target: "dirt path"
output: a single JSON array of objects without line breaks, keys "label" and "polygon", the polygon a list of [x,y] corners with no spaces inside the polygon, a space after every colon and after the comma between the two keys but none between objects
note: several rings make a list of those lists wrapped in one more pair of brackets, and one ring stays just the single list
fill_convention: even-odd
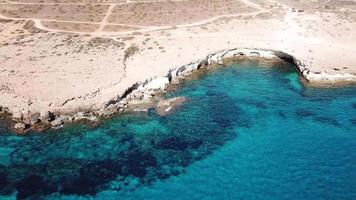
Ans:
[{"label": "dirt path", "polygon": [[96,35],[101,32],[102,32],[105,26],[107,25],[109,17],[111,16],[112,11],[114,8],[116,4],[111,4],[105,16],[101,22],[99,27],[97,31],[94,32],[95,36]]},{"label": "dirt path", "polygon": [[[43,2],[39,3],[33,2],[16,2],[9,0],[6,1],[9,3],[0,3],[0,5],[8,5],[12,4],[21,5],[87,5],[88,3],[51,3],[47,3]],[[141,3],[151,3],[151,2],[155,3],[164,2],[168,2],[163,0],[162,1],[158,0],[148,1],[150,0],[141,1],[137,2],[133,2],[129,0],[125,1],[127,2],[118,3],[114,3],[116,5],[120,5],[130,3],[134,4]],[[92,5],[109,5],[113,4],[113,3],[109,3],[101,2],[99,3],[89,3]],[[172,0],[170,1],[178,2],[183,1],[187,1],[185,0]]]},{"label": "dirt path", "polygon": [[[114,8],[118,4],[111,4],[105,16],[101,22],[85,22],[66,20],[51,20],[35,18],[20,18],[8,17],[0,14],[0,19],[19,20],[34,20],[36,28],[51,32],[62,32],[66,33],[85,34],[90,34],[94,36],[98,36],[113,35],[113,34],[118,35],[124,35],[131,34],[138,31],[143,32],[155,31],[171,29],[173,25],[165,26],[145,26],[135,25],[116,23],[109,23],[108,20]],[[42,22],[59,22],[70,23],[87,24],[100,25],[98,29],[94,32],[76,31],[71,31],[54,29],[43,26]],[[199,21],[187,24],[176,25],[177,28],[200,26],[217,20],[226,17],[252,16],[255,16],[262,13],[269,12],[264,9],[259,9],[258,11],[254,12],[247,13],[241,14],[221,15],[213,17]],[[139,30],[124,31],[116,32],[107,32],[103,31],[106,25],[114,25],[131,27],[140,28]]]}]

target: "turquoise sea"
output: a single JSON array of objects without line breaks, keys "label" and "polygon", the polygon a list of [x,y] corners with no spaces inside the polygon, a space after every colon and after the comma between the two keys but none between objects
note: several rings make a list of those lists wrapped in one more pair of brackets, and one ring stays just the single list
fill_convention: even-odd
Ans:
[{"label": "turquoise sea", "polygon": [[242,62],[203,74],[196,80],[186,80],[180,89],[166,96],[185,96],[190,100],[169,116],[158,116],[153,109],[147,113],[127,114],[115,117],[102,123],[99,127],[94,128],[84,125],[75,125],[59,130],[51,130],[44,133],[16,136],[8,132],[4,125],[0,126],[0,199],[31,199],[35,200],[48,199],[104,199],[191,200],[246,200],[327,199],[332,200],[343,199],[352,200],[356,199],[356,87],[345,87],[334,89],[305,87],[299,81],[297,74],[292,65],[284,64],[275,67],[265,67],[256,62]]}]

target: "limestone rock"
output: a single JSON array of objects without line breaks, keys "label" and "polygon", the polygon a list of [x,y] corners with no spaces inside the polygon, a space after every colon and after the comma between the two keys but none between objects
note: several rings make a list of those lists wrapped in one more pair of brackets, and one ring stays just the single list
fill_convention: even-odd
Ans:
[{"label": "limestone rock", "polygon": [[170,83],[171,84],[178,85],[180,83],[179,78],[173,78]]},{"label": "limestone rock", "polygon": [[108,108],[103,109],[102,114],[102,116],[110,116],[114,114],[118,109],[115,104],[112,104],[107,107]]},{"label": "limestone rock", "polygon": [[184,97],[175,97],[173,98],[161,100],[157,103],[156,110],[158,114],[163,116],[168,114],[170,113],[182,104],[188,100]]},{"label": "limestone rock", "polygon": [[40,117],[39,119],[42,121],[40,122],[50,122],[54,120],[55,118],[55,117],[54,113],[51,112],[46,110],[43,110],[42,112],[41,110]]},{"label": "limestone rock", "polygon": [[62,118],[60,117],[59,117],[54,120],[50,122],[52,123],[50,123],[52,127],[57,127],[63,124],[64,123]]},{"label": "limestone rock", "polygon": [[76,118],[84,118],[85,116],[84,112],[79,112],[76,114]]},{"label": "limestone rock", "polygon": [[26,124],[31,124],[31,117],[30,116],[26,116],[22,118],[22,122]]},{"label": "limestone rock", "polygon": [[126,96],[126,98],[128,101],[131,100],[132,96],[133,95],[129,94]]},{"label": "limestone rock", "polygon": [[135,108],[134,107],[133,112],[148,112],[148,109],[146,108]]},{"label": "limestone rock", "polygon": [[128,103],[128,102],[127,98],[123,98],[119,103],[121,103],[125,105],[129,104]]},{"label": "limestone rock", "polygon": [[149,90],[154,90],[159,89],[164,90],[166,86],[166,84],[169,84],[169,80],[168,77],[161,77],[163,78],[158,78],[153,80],[146,85],[145,88],[147,88]]},{"label": "limestone rock", "polygon": [[40,119],[41,115],[39,112],[35,112],[37,113],[33,113],[31,116],[30,121],[31,124],[35,124],[41,121]]},{"label": "limestone rock", "polygon": [[142,100],[143,97],[143,93],[139,91],[137,91],[133,93],[131,97],[132,100]]},{"label": "limestone rock", "polygon": [[14,129],[17,131],[24,131],[26,129],[26,125],[23,123],[19,122],[14,125]]},{"label": "limestone rock", "polygon": [[43,122],[47,122],[49,117],[48,112],[47,110],[44,110],[40,112],[40,120]]},{"label": "limestone rock", "polygon": [[21,111],[14,111],[12,114],[12,118],[15,119],[20,119],[20,121],[23,117],[23,115]]},{"label": "limestone rock", "polygon": [[118,108],[123,108],[126,104],[127,106],[127,104],[120,102],[116,104],[117,109]]}]

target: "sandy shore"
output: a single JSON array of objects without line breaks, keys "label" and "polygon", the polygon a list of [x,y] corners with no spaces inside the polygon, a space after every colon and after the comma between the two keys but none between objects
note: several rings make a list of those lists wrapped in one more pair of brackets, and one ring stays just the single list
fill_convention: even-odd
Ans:
[{"label": "sandy shore", "polygon": [[[149,1],[144,3],[119,1],[112,1],[105,3],[98,2],[92,5],[83,0],[82,4],[63,1],[55,3],[49,0],[42,4],[35,0],[27,1],[12,1],[0,0],[0,97],[1,112],[11,113],[14,121],[21,121],[29,127],[40,121],[57,125],[80,118],[96,118],[104,113],[108,114],[123,110],[127,103],[127,97],[136,101],[144,99],[151,94],[143,92],[128,95],[137,83],[141,84],[148,80],[156,79],[147,86],[152,91],[168,82],[165,78],[169,72],[191,63],[196,64],[208,58],[210,54],[217,55],[225,50],[237,49],[245,51],[252,56],[264,56],[264,52],[279,51],[292,56],[301,74],[312,84],[319,85],[356,82],[356,1],[345,1],[338,3],[327,1],[252,1],[244,0],[213,4],[209,3],[205,6],[206,1],[161,2]],[[129,18],[125,21],[120,21],[120,13],[129,8],[135,13],[144,13],[151,14],[156,12],[155,5],[167,9],[171,6],[178,9],[164,17]],[[78,12],[87,9],[88,15],[82,14],[82,18],[69,17],[65,12]],[[184,14],[191,17],[183,18],[178,6],[192,8]],[[34,10],[27,13],[21,9],[25,6]],[[55,13],[59,6],[64,14],[60,15]],[[261,50],[258,55],[254,54],[255,49]],[[219,61],[219,56],[215,56],[212,60]],[[73,9],[78,5],[78,10]]]}]

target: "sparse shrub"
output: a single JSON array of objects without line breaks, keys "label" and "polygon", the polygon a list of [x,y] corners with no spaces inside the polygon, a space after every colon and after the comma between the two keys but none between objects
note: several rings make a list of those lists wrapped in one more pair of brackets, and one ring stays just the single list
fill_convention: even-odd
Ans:
[{"label": "sparse shrub", "polygon": [[135,44],[133,44],[125,50],[124,55],[124,61],[125,63],[127,59],[137,53],[139,50],[138,46]]}]

